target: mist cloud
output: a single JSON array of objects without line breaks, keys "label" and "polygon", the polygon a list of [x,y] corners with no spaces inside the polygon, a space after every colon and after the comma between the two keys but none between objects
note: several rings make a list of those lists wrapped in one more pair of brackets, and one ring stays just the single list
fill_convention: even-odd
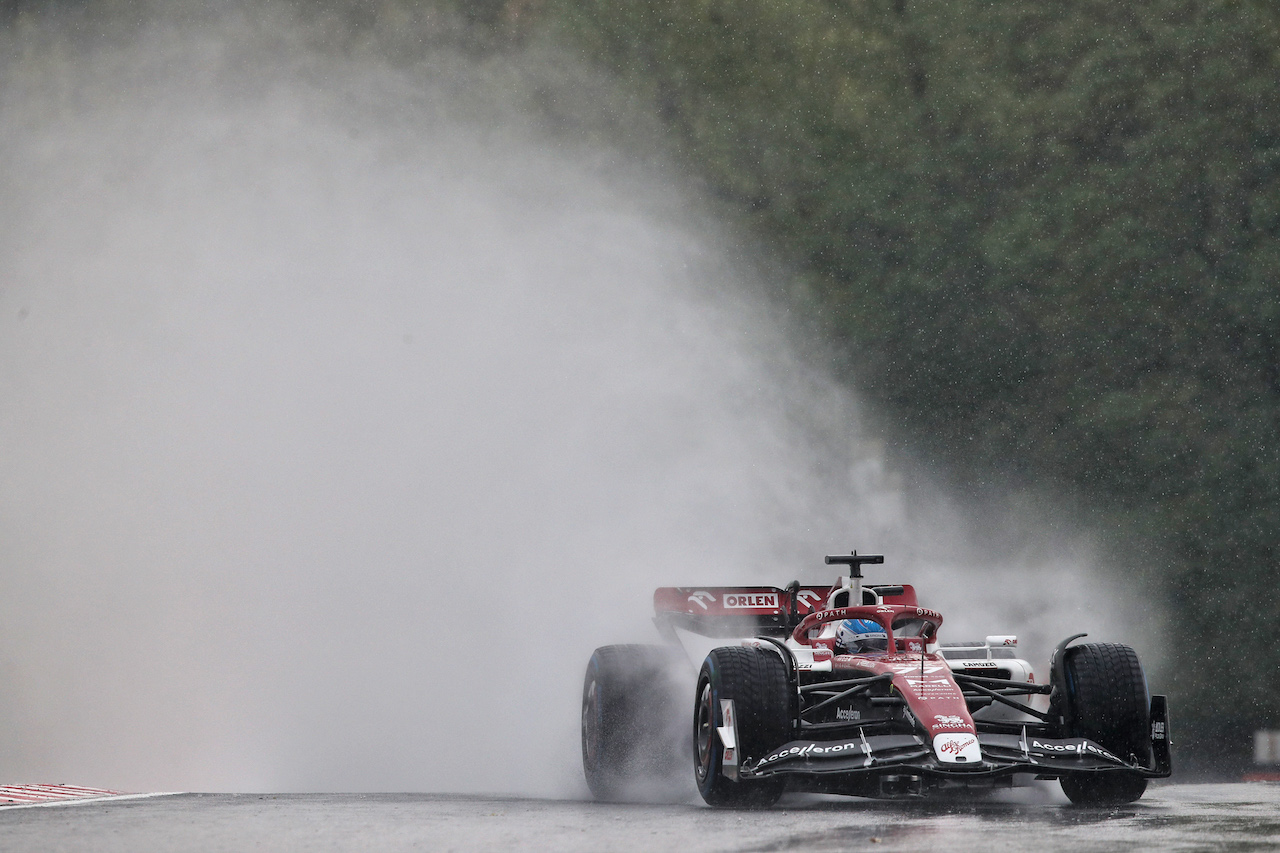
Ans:
[{"label": "mist cloud", "polygon": [[[415,67],[394,67],[370,51],[340,52],[276,5],[184,18],[166,15],[108,39],[53,20],[10,35],[0,81],[0,269],[0,616],[7,640],[0,652],[0,765],[13,781],[63,781],[144,790],[477,790],[580,793],[576,731],[581,670],[594,645],[643,638],[654,585],[823,580],[822,552],[888,549],[896,580],[915,580],[931,603],[968,608],[956,628],[1030,631],[1036,640],[1119,623],[1111,606],[1093,605],[1087,555],[1028,580],[1016,565],[959,576],[934,545],[946,531],[966,537],[963,518],[902,495],[848,395],[800,356],[752,279],[761,274],[664,169],[582,134],[550,132],[502,95],[501,74],[443,49]],[[1012,606],[977,586],[1007,582]],[[569,73],[556,97],[582,99]]]}]

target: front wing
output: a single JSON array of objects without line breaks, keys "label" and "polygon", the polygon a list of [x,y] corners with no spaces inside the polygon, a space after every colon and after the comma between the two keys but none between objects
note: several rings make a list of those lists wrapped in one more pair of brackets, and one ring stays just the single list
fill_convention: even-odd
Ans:
[{"label": "front wing", "polygon": [[1088,738],[1051,738],[1021,730],[1020,734],[977,733],[983,761],[971,765],[944,764],[938,761],[924,737],[915,734],[865,735],[860,729],[856,737],[833,741],[796,740],[783,745],[756,760],[745,762],[739,771],[742,778],[758,778],[786,774],[821,775],[831,774],[876,776],[891,773],[950,779],[959,782],[1028,773],[1047,778],[1081,774],[1120,772],[1137,773],[1149,778],[1162,778],[1171,775],[1167,720],[1163,714],[1152,719],[1152,750],[1154,761],[1150,767],[1124,760]]},{"label": "front wing", "polygon": [[763,757],[745,762],[738,771],[743,778],[760,778],[783,774],[868,776],[898,773],[951,779],[959,782],[1028,773],[1050,778],[1079,774],[1120,772],[1137,773],[1148,778],[1164,778],[1172,775],[1171,738],[1166,697],[1152,696],[1150,734],[1152,765],[1146,766],[1123,759],[1092,740],[1083,737],[1053,738],[1029,732],[1026,726],[1018,733],[977,732],[983,761],[972,764],[944,764],[938,761],[925,737],[915,734],[865,735],[860,728],[856,737],[830,741],[794,740],[768,752]]},{"label": "front wing", "polygon": [[1161,768],[1129,764],[1092,740],[1081,738],[1051,738],[1024,735],[978,734],[983,760],[969,765],[941,764],[923,738],[917,735],[873,735],[838,741],[791,741],[757,760],[744,763],[740,771],[742,778],[759,778],[783,774],[858,774],[879,775],[886,772],[905,773],[962,780],[1027,773],[1050,777],[1084,773],[1113,772],[1136,772],[1148,777],[1162,777],[1170,774]]}]

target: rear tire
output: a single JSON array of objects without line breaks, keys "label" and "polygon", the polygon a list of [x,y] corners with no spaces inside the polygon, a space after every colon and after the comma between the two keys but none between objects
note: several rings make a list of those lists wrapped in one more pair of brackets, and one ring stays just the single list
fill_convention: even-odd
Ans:
[{"label": "rear tire", "polygon": [[683,681],[690,677],[688,661],[680,654],[663,646],[641,645],[616,645],[597,648],[589,662],[584,680],[582,710],[582,749],[584,776],[595,799],[613,801],[669,799],[680,786],[670,784],[678,779],[684,756],[681,742]]},{"label": "rear tire", "polygon": [[731,780],[723,771],[723,745],[715,728],[724,725],[721,699],[733,699],[737,718],[739,766],[751,759],[757,759],[790,739],[791,725],[786,662],[769,650],[744,647],[723,647],[712,650],[703,663],[697,684],[694,713],[694,749],[695,779],[702,797],[711,807],[767,808],[778,800],[785,784],[781,778]]},{"label": "rear tire", "polygon": [[[1086,644],[1067,649],[1064,657],[1065,695],[1072,714],[1068,736],[1089,738],[1124,760],[1147,766],[1151,763],[1150,728],[1150,701],[1145,674],[1137,655],[1130,646],[1119,644]],[[1065,777],[1060,781],[1063,791],[1073,803],[1084,805],[1112,805],[1136,801],[1145,791],[1148,781],[1141,775],[1123,772],[1104,772]]]}]

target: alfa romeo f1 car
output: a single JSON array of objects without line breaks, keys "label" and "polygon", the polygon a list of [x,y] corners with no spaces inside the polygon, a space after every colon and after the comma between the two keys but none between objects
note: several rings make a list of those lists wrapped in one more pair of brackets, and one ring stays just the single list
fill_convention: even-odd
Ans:
[{"label": "alfa romeo f1 car", "polygon": [[[919,606],[911,585],[863,585],[861,567],[884,562],[880,555],[826,557],[826,562],[851,569],[832,586],[660,588],[654,593],[655,621],[666,645],[603,646],[592,655],[585,677],[582,710],[582,750],[586,781],[597,799],[625,799],[638,779],[663,770],[692,733],[693,774],[702,798],[712,806],[769,806],[786,790],[882,797],[917,797],[946,790],[1007,787],[1039,779],[1057,779],[1067,797],[1076,804],[1117,804],[1139,799],[1150,780],[1171,775],[1170,736],[1166,697],[1149,695],[1143,667],[1131,647],[1110,643],[1074,644],[1083,634],[1068,637],[1052,652],[1049,683],[1038,682],[1030,665],[1019,657],[1014,636],[989,636],[982,643],[940,644],[941,613]],[[679,633],[711,638],[712,646],[694,679]],[[864,625],[880,641],[870,649],[843,646],[839,625]],[[692,685],[692,719],[686,711]]]}]

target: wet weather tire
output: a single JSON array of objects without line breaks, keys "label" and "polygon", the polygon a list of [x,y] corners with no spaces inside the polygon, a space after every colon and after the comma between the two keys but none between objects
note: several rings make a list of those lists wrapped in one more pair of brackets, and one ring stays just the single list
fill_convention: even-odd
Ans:
[{"label": "wet weather tire", "polygon": [[738,752],[741,763],[762,757],[770,750],[788,742],[791,732],[790,703],[786,664],[778,654],[768,650],[743,647],[715,648],[705,659],[698,678],[694,711],[694,753],[695,777],[701,796],[710,806],[762,808],[772,805],[782,793],[783,779],[777,778],[732,780],[723,771],[723,746],[716,729],[724,724],[721,700],[732,699],[737,717]]},{"label": "wet weather tire", "polygon": [[[1069,735],[1093,740],[1124,760],[1146,766],[1151,764],[1150,727],[1150,698],[1143,669],[1136,653],[1126,644],[1086,644],[1066,649],[1064,661],[1065,692],[1070,710]],[[1081,805],[1111,805],[1136,801],[1144,793],[1148,780],[1139,774],[1113,771],[1064,777],[1061,781],[1063,791],[1073,803]]]},{"label": "wet weather tire", "polygon": [[1096,805],[1100,806],[1117,805],[1136,801],[1144,794],[1148,783],[1144,777],[1127,773],[1112,773],[1100,775],[1084,775],[1063,777],[1060,782],[1063,791],[1073,804],[1084,806]]},{"label": "wet weather tire", "polygon": [[583,686],[581,735],[584,776],[594,798],[607,801],[650,800],[670,798],[684,760],[683,709],[691,673],[688,662],[679,652],[657,645],[616,645],[597,648],[588,663]]}]

